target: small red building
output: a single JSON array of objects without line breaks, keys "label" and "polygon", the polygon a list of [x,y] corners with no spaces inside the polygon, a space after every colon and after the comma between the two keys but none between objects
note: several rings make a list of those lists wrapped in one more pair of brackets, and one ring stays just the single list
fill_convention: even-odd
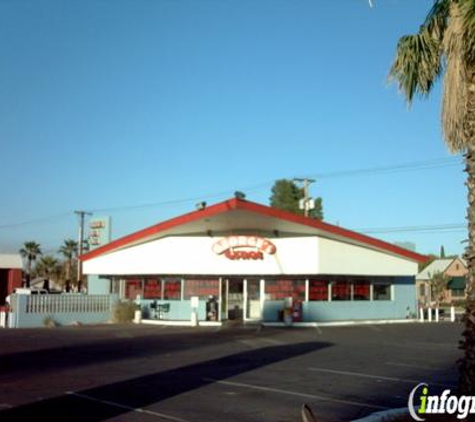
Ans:
[{"label": "small red building", "polygon": [[0,254],[0,308],[6,305],[6,297],[13,292],[14,289],[22,286],[22,260],[19,254]]}]

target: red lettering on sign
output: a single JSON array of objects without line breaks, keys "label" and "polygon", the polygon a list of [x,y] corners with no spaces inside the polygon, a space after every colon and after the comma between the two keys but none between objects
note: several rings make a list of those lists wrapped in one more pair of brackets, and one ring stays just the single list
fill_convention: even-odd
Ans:
[{"label": "red lettering on sign", "polygon": [[[212,251],[219,255],[224,254],[228,259],[237,260],[260,260],[264,259],[264,253],[269,254],[275,254],[276,250],[276,247],[270,240],[256,236],[246,236],[240,235],[238,236],[230,236],[222,239],[213,244]],[[245,250],[246,248],[251,250]]]}]

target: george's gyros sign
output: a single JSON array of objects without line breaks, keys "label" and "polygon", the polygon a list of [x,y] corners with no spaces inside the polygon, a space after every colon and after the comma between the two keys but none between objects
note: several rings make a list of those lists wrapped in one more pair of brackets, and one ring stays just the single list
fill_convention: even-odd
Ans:
[{"label": "george's gyros sign", "polygon": [[212,247],[213,252],[219,255],[223,255],[232,260],[260,260],[264,259],[264,253],[271,255],[276,253],[276,247],[270,240],[257,236],[228,236],[214,243]]}]

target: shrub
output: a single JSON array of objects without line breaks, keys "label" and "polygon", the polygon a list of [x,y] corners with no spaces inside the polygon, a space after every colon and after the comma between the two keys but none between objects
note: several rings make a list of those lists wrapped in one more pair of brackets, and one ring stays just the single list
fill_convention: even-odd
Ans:
[{"label": "shrub", "polygon": [[43,319],[43,325],[48,328],[54,328],[58,326],[57,322],[54,320],[52,316],[48,316]]},{"label": "shrub", "polygon": [[137,304],[130,300],[129,300],[119,302],[114,306],[113,311],[113,322],[120,323],[131,322],[134,318],[135,311],[141,309]]},{"label": "shrub", "polygon": [[466,300],[462,299],[458,300],[453,300],[452,302],[453,306],[463,308],[465,308],[466,304]]}]

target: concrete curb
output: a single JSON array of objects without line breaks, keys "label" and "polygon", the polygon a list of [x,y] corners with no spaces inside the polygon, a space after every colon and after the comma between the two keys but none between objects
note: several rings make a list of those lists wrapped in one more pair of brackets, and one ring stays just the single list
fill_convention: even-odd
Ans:
[{"label": "concrete curb", "polygon": [[[143,324],[150,325],[169,326],[190,327],[194,326],[191,321],[166,320],[156,320],[142,319],[141,322]],[[222,322],[206,321],[199,321],[197,326],[210,327],[218,327],[222,326]]]},{"label": "concrete curb", "polygon": [[[422,323],[416,319],[399,319],[397,320],[372,320],[350,321],[318,322],[296,322],[289,325],[283,322],[266,322],[252,323],[268,327],[299,328],[312,328],[335,327],[360,326],[369,325],[405,324],[412,323]],[[190,327],[194,326],[192,322],[187,320],[183,321],[175,320],[154,320],[146,319],[141,321],[142,324],[169,326],[177,326]],[[197,325],[207,327],[221,327],[223,322],[216,321],[199,321]],[[242,322],[245,326],[246,321]]]},{"label": "concrete curb", "polygon": [[373,320],[351,321],[346,321],[324,322],[296,322],[290,325],[287,325],[283,322],[267,322],[262,323],[263,326],[268,327],[294,327],[298,328],[303,327],[332,327],[347,326],[370,325],[395,324],[408,323],[418,323],[419,321],[415,319],[404,319],[400,320]]},{"label": "concrete curb", "polygon": [[397,409],[393,409],[377,412],[362,418],[351,421],[354,422],[383,422],[388,421],[388,418],[404,416],[410,417],[409,413],[407,408],[399,408]]}]

